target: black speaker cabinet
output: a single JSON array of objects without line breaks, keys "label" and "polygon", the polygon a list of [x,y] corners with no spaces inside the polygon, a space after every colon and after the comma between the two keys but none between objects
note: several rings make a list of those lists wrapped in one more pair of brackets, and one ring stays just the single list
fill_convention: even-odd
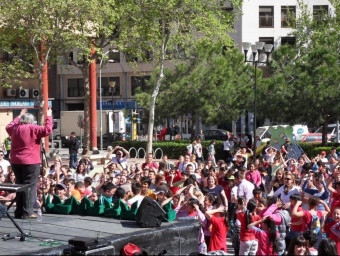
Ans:
[{"label": "black speaker cabinet", "polygon": [[165,211],[161,208],[157,202],[150,197],[145,197],[141,203],[138,209],[136,216],[136,220],[138,224],[142,227],[158,227],[160,226],[165,215]]}]

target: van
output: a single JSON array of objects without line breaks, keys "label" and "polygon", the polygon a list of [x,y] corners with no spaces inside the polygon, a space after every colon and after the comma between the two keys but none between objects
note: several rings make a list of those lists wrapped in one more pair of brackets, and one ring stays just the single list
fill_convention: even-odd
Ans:
[{"label": "van", "polygon": [[[271,136],[270,132],[269,131],[269,127],[271,127],[276,128],[280,126],[284,127],[288,127],[290,125],[275,125],[273,126],[266,126],[258,127],[256,130],[256,136],[259,136],[260,140],[264,143],[270,140]],[[301,125],[297,124],[292,126],[293,128],[293,140],[297,141],[301,141],[301,140],[303,137],[303,135],[309,133],[308,126],[306,125]]]},{"label": "van", "polygon": [[[327,130],[328,138],[331,140],[335,139],[337,137],[336,134],[337,124],[328,124]],[[321,126],[314,132],[317,133],[322,133],[322,130],[323,126]],[[340,129],[339,132],[340,134]]]},{"label": "van", "polygon": [[[328,124],[327,130],[327,134],[329,134],[333,136],[337,135],[336,134],[336,125],[338,124]],[[317,128],[317,130],[315,130],[315,133],[322,133],[323,126],[319,126],[321,127]]]}]

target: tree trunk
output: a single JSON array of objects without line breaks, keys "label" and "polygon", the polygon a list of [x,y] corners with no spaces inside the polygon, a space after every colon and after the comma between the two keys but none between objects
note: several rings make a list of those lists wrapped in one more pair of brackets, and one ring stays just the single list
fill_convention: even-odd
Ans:
[{"label": "tree trunk", "polygon": [[89,65],[85,65],[88,63],[85,63],[82,69],[82,71],[84,82],[84,133],[83,148],[82,155],[88,155],[90,152],[90,96],[89,75]]},{"label": "tree trunk", "polygon": [[323,119],[325,120],[322,127],[322,144],[324,147],[327,143],[328,137],[328,132],[327,134],[328,128],[328,124],[329,122],[327,118]]},{"label": "tree trunk", "polygon": [[191,140],[194,140],[195,139],[196,131],[196,119],[197,117],[195,113],[193,116],[192,114],[192,123],[191,136]]},{"label": "tree trunk", "polygon": [[163,70],[164,72],[164,62],[162,59],[161,67],[158,79],[157,80],[156,85],[152,94],[150,103],[149,116],[148,131],[147,144],[146,153],[152,153],[153,133],[154,128],[155,112],[155,105],[157,96],[158,96],[161,83],[162,80],[164,76]]}]

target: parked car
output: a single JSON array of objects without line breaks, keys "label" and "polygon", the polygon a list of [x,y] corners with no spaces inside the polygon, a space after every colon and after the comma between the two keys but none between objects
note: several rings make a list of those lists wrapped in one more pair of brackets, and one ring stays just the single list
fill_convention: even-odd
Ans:
[{"label": "parked car", "polygon": [[[113,142],[118,141],[124,141],[131,140],[131,136],[129,134],[125,133],[120,133],[116,132],[114,133],[110,132],[112,133],[107,133],[103,134],[103,148],[107,148],[108,146],[112,146]],[[98,149],[100,146],[100,137],[97,137],[97,139]]]},{"label": "parked car", "polygon": [[203,130],[204,140],[225,140],[228,132],[227,130],[219,129],[212,129],[210,130]]},{"label": "parked car", "polygon": [[[303,136],[301,140],[301,142],[310,143],[322,143],[322,133],[310,133],[303,135]],[[328,138],[328,142],[330,142],[332,138],[332,137],[329,133]]]}]

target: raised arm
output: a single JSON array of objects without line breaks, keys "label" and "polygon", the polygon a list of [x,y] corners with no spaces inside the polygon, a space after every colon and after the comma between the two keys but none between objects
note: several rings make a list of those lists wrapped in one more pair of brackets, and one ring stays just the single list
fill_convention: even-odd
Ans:
[{"label": "raised arm", "polygon": [[224,206],[220,206],[219,208],[206,211],[205,213],[205,217],[206,216],[208,220],[212,220],[211,219],[213,215],[213,214],[221,212],[224,212],[225,211],[225,207]]},{"label": "raised arm", "polygon": [[334,184],[332,184],[333,180],[331,176],[328,180],[327,188],[330,193],[331,197],[335,191],[336,193],[336,191],[333,187],[332,185]]},{"label": "raised arm", "polygon": [[299,218],[303,217],[304,214],[303,211],[298,211],[299,206],[302,204],[302,203],[303,202],[298,200],[294,206],[292,210],[291,215],[293,217],[301,217]]}]

